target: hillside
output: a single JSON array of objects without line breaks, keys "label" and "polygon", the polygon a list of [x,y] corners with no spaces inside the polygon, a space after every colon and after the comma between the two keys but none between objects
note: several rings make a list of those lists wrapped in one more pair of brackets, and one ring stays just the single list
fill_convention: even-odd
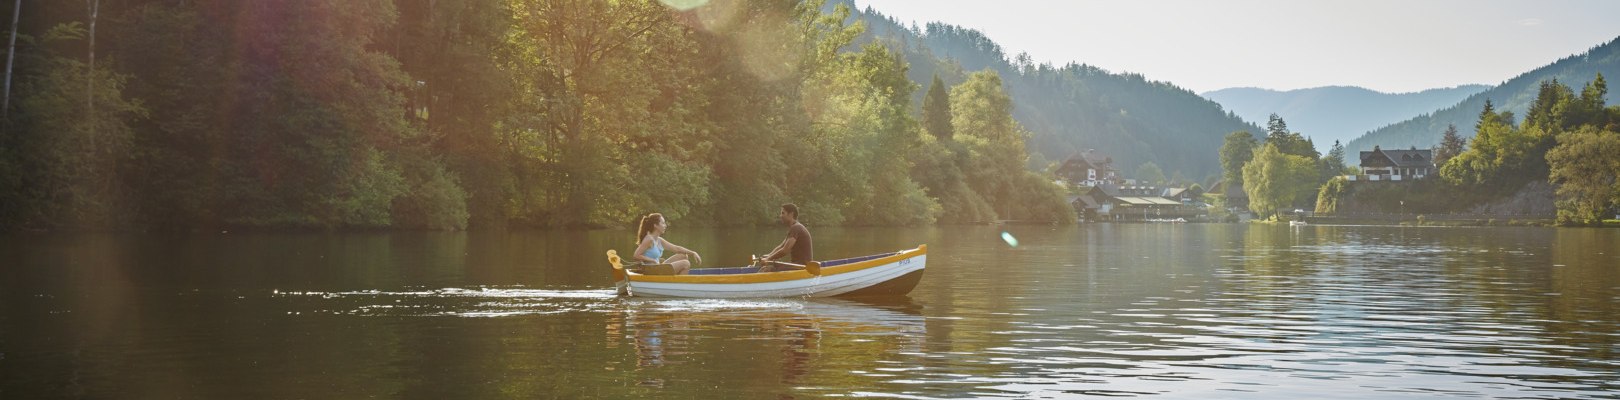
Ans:
[{"label": "hillside", "polygon": [[865,22],[867,28],[861,42],[879,41],[901,51],[910,65],[908,76],[919,85],[917,104],[936,72],[948,86],[960,83],[969,72],[990,69],[1000,73],[1015,104],[1014,117],[1032,134],[1027,144],[1034,168],[1061,160],[1086,149],[1096,149],[1111,155],[1120,170],[1128,175],[1140,165],[1151,161],[1161,167],[1167,177],[1181,176],[1202,182],[1219,175],[1218,150],[1226,134],[1243,129],[1258,133],[1261,129],[1224,110],[1218,103],[1166,82],[1152,81],[1138,74],[1117,73],[1082,64],[1055,65],[1030,63],[1027,57],[1007,56],[1000,46],[977,31],[940,23],[908,27],[872,9],[858,9],[852,18]]},{"label": "hillside", "polygon": [[[1518,117],[1523,116],[1536,96],[1540,83],[1545,80],[1554,79],[1577,90],[1591,81],[1600,72],[1610,79],[1620,75],[1620,37],[1579,55],[1564,58],[1545,66],[1517,76],[1490,89],[1473,95],[1449,107],[1374,130],[1346,144],[1346,152],[1366,151],[1377,145],[1387,148],[1430,147],[1438,142],[1448,124],[1455,124],[1463,137],[1474,137],[1477,118],[1487,100],[1491,101],[1497,109],[1511,111]],[[1619,94],[1611,90],[1605,98],[1608,103],[1614,104]]]},{"label": "hillside", "polygon": [[1464,85],[1459,87],[1431,89],[1413,93],[1383,93],[1359,87],[1336,86],[1280,91],[1258,88],[1230,88],[1203,93],[1204,97],[1215,101],[1247,121],[1256,122],[1267,121],[1270,114],[1276,113],[1287,121],[1290,128],[1312,139],[1320,152],[1326,153],[1335,140],[1348,142],[1372,130],[1456,104],[1471,95],[1490,89],[1488,85]]}]

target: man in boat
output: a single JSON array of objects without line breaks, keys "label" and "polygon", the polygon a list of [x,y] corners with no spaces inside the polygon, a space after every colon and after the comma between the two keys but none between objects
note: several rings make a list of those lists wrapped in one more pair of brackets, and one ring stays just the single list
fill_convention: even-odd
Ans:
[{"label": "man in boat", "polygon": [[779,216],[781,222],[788,226],[787,236],[781,244],[759,260],[762,265],[760,272],[769,272],[789,269],[795,267],[779,264],[771,263],[771,261],[785,257],[790,257],[791,262],[800,267],[813,259],[813,243],[811,235],[807,228],[798,221],[798,207],[792,203],[782,204]]}]

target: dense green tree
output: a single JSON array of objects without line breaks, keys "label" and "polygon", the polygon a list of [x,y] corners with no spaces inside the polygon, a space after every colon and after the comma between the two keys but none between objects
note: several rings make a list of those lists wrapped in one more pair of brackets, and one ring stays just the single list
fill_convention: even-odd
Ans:
[{"label": "dense green tree", "polygon": [[[0,222],[8,227],[78,228],[133,227],[402,228],[453,229],[505,226],[621,226],[650,211],[697,223],[770,224],[780,201],[799,202],[812,223],[896,225],[1017,219],[1069,221],[1074,217],[1053,177],[1030,171],[1047,163],[1028,154],[1030,134],[1012,118],[1018,108],[994,71],[968,75],[954,62],[928,61],[928,71],[942,74],[933,101],[920,109],[908,54],[875,43],[852,47],[864,26],[850,21],[847,6],[825,9],[820,1],[745,0],[683,12],[654,1],[502,0],[435,2],[376,0],[278,3],[138,0],[89,4],[95,16],[73,3],[43,3],[41,14],[73,19],[54,32],[21,32],[17,51],[17,90],[0,144]],[[1055,74],[1050,66],[1025,63],[1021,74]],[[92,46],[87,24],[97,21],[102,31]],[[947,91],[946,81],[964,82]]]},{"label": "dense green tree", "polygon": [[1330,214],[1338,212],[1338,202],[1348,192],[1346,181],[1343,177],[1336,177],[1329,180],[1322,185],[1317,196],[1317,201],[1313,211],[1318,214]]},{"label": "dense green tree", "polygon": [[1454,124],[1449,124],[1446,130],[1443,134],[1440,143],[1433,150],[1435,165],[1443,165],[1452,158],[1460,154],[1465,150],[1467,143],[1467,139],[1460,137]]},{"label": "dense green tree", "polygon": [[1574,106],[1576,98],[1574,92],[1567,86],[1560,83],[1555,78],[1550,80],[1541,82],[1537,95],[1525,115],[1523,126],[1527,128],[1533,127],[1552,132],[1560,131],[1580,122],[1572,120],[1576,113],[1571,113],[1570,107]]},{"label": "dense green tree", "polygon": [[506,206],[512,198],[510,160],[513,156],[501,145],[498,124],[512,113],[513,77],[497,63],[500,54],[511,49],[504,37],[510,32],[513,16],[504,0],[474,0],[447,2],[395,1],[399,9],[398,23],[385,35],[383,48],[400,62],[401,69],[412,77],[406,93],[405,112],[427,132],[424,143],[407,154],[404,164],[410,191],[395,205],[402,227],[457,228],[469,225],[502,226],[510,216]]},{"label": "dense green tree", "polygon": [[[689,28],[677,22],[668,7],[649,1],[605,2],[585,0],[513,1],[516,35],[510,36],[516,49],[507,61],[526,95],[508,131],[508,139],[525,147],[518,170],[520,218],[524,223],[555,226],[594,226],[620,223],[655,209],[675,219],[709,202],[710,168],[701,161],[709,158],[714,144],[697,130],[695,105],[707,101],[684,82],[698,73],[689,56],[696,51]],[[604,197],[615,193],[658,194],[654,196],[615,196],[611,202]]]},{"label": "dense green tree", "polygon": [[1152,162],[1148,162],[1139,166],[1135,171],[1134,177],[1145,184],[1161,184],[1167,180],[1161,168]]},{"label": "dense green tree", "polygon": [[1615,177],[1620,176],[1620,133],[1599,129],[1589,124],[1577,130],[1558,136],[1558,145],[1550,150],[1546,156],[1551,167],[1549,180],[1557,186],[1556,192],[1559,197],[1558,217],[1560,221],[1587,224],[1596,223],[1612,215],[1620,201],[1620,184]]},{"label": "dense green tree", "polygon": [[1287,127],[1286,122],[1276,113],[1269,114],[1267,125],[1267,138],[1270,139],[1285,137],[1292,132]]},{"label": "dense green tree", "polygon": [[956,141],[962,144],[966,160],[962,166],[969,189],[986,199],[1001,219],[1026,219],[1069,222],[1075,219],[1072,209],[1066,206],[1061,193],[1050,179],[1040,178],[1026,168],[1027,155],[1024,142],[1029,135],[1012,117],[1013,105],[998,74],[992,71],[981,71],[973,74],[963,83],[951,89],[953,124]]},{"label": "dense green tree", "polygon": [[969,80],[951,89],[953,124],[956,141],[963,143],[967,152],[968,163],[963,169],[967,176],[968,185],[976,192],[984,196],[1004,214],[1011,204],[1006,202],[1012,194],[1011,177],[1024,170],[1024,154],[1023,142],[1026,134],[1011,116],[1013,104],[1004,89],[999,75],[991,71],[982,71],[970,75]]},{"label": "dense green tree", "polygon": [[1315,149],[1314,144],[1300,133],[1288,131],[1286,123],[1278,114],[1271,114],[1268,124],[1268,132],[1265,143],[1273,144],[1285,154],[1307,157],[1313,159],[1319,158],[1319,154]]},{"label": "dense green tree", "polygon": [[[1001,76],[1008,91],[1017,95],[1013,115],[1032,135],[1026,141],[1030,159],[1062,160],[1088,148],[1110,154],[1122,163],[1133,166],[1153,161],[1167,172],[1180,171],[1191,177],[1220,173],[1218,155],[1207,150],[1221,145],[1222,134],[1242,129],[1258,133],[1260,129],[1221,109],[1216,103],[1170,83],[1150,80],[1139,74],[1111,72],[1096,66],[1073,63],[1061,65],[1018,61],[1016,54],[1007,54],[1001,47],[978,31],[941,23],[931,23],[919,28],[867,10],[856,16],[871,27],[864,39],[884,43],[904,52],[912,67],[911,79],[926,84],[937,73],[946,84],[955,85],[966,80],[967,71],[994,70]],[[926,92],[920,90],[915,101],[920,104]]]},{"label": "dense green tree", "polygon": [[230,84],[256,88],[236,95],[224,106],[239,134],[229,142],[230,153],[255,159],[239,165],[239,173],[231,177],[234,187],[225,199],[229,222],[250,225],[327,227],[379,227],[393,224],[392,203],[409,192],[401,161],[401,149],[421,142],[423,132],[401,112],[409,79],[392,57],[375,50],[380,34],[391,26],[397,14],[392,2],[379,0],[302,2],[282,4],[238,3],[233,16],[241,50],[235,57],[246,73]]},{"label": "dense green tree", "polygon": [[[235,122],[228,107],[236,100],[227,94],[238,92],[243,75],[231,73],[249,65],[233,55],[229,41],[186,40],[197,37],[226,37],[229,25],[209,18],[208,12],[222,9],[208,4],[151,2],[116,13],[108,22],[108,58],[116,61],[120,68],[140,78],[129,80],[127,95],[140,99],[150,112],[149,117],[133,122],[135,149],[128,172],[133,180],[141,183],[127,199],[137,225],[168,228],[211,227],[225,223],[228,195],[249,190],[237,177],[249,156],[235,154],[234,137],[227,128]],[[216,101],[196,101],[204,98]]]},{"label": "dense green tree", "polygon": [[935,74],[923,102],[923,124],[929,134],[942,141],[952,140],[953,132],[951,124],[950,103],[949,95],[942,80]]},{"label": "dense green tree", "polygon": [[16,111],[6,122],[10,133],[0,139],[0,209],[0,224],[15,227],[111,228],[123,224],[128,210],[121,206],[121,200],[128,195],[127,169],[133,138],[131,122],[144,116],[146,111],[137,100],[128,99],[123,92],[129,77],[111,70],[105,65],[93,68],[88,64],[50,50],[52,44],[85,41],[87,33],[83,24],[74,22],[54,26],[36,42],[30,38],[20,50]]},{"label": "dense green tree", "polygon": [[1220,158],[1223,170],[1223,178],[1229,185],[1241,185],[1243,177],[1242,167],[1251,160],[1258,142],[1249,131],[1237,131],[1226,135],[1224,142],[1220,150]]},{"label": "dense green tree", "polygon": [[910,178],[910,163],[902,156],[918,145],[920,129],[912,117],[910,97],[916,85],[905,77],[905,65],[897,54],[880,45],[869,44],[858,53],[849,53],[840,57],[840,66],[827,72],[827,79],[808,85],[806,91],[814,96],[806,100],[816,112],[817,159],[821,161],[821,171],[814,186],[828,189],[811,198],[822,204],[836,204],[839,214],[825,216],[827,223],[839,223],[839,216],[851,223],[885,225],[908,225],[933,223],[941,207]]},{"label": "dense green tree", "polygon": [[1294,206],[1297,200],[1307,199],[1317,188],[1317,161],[1311,158],[1283,153],[1274,143],[1268,143],[1255,150],[1254,158],[1243,167],[1244,189],[1249,198],[1249,208],[1262,216],[1274,216],[1286,208]]},{"label": "dense green tree", "polygon": [[1476,133],[1471,148],[1447,161],[1440,169],[1440,175],[1452,184],[1478,185],[1498,176],[1498,170],[1524,141],[1512,124],[1513,117],[1510,111],[1496,112],[1491,101],[1487,100],[1476,123]]},{"label": "dense green tree", "polygon": [[1556,81],[1543,82],[1522,126],[1515,126],[1510,112],[1497,112],[1488,100],[1479,116],[1476,135],[1467,149],[1445,161],[1439,173],[1449,182],[1477,192],[1487,191],[1497,188],[1517,188],[1528,182],[1545,179],[1555,184],[1559,199],[1557,204],[1560,221],[1568,223],[1592,223],[1613,207],[1616,192],[1613,182],[1615,171],[1615,134],[1609,128],[1614,110],[1606,109],[1601,97],[1606,91],[1606,84],[1600,75],[1583,89],[1580,96]]},{"label": "dense green tree", "polygon": [[1351,168],[1347,166],[1345,155],[1345,149],[1339,141],[1336,139],[1329,152],[1321,158],[1321,181],[1326,181],[1345,172]]}]

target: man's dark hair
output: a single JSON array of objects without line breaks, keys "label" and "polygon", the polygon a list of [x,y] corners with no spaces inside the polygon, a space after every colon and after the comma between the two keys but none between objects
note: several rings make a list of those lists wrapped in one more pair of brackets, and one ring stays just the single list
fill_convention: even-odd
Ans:
[{"label": "man's dark hair", "polygon": [[788,213],[793,215],[796,220],[799,217],[798,208],[795,204],[791,203],[786,203],[781,205],[781,208]]}]

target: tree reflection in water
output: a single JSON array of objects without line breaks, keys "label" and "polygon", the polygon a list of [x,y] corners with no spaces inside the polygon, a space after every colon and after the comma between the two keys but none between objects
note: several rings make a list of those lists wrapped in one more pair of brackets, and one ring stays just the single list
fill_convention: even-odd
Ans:
[{"label": "tree reflection in water", "polygon": [[722,375],[747,376],[749,384],[757,385],[773,370],[784,392],[802,384],[827,381],[817,373],[850,380],[849,370],[838,365],[871,365],[875,359],[922,348],[927,334],[920,306],[904,298],[855,301],[835,299],[667,300],[625,299],[610,315],[606,330],[609,348],[627,344],[634,351],[637,385],[663,387],[669,379],[686,379],[691,373],[677,366],[690,363]]}]

